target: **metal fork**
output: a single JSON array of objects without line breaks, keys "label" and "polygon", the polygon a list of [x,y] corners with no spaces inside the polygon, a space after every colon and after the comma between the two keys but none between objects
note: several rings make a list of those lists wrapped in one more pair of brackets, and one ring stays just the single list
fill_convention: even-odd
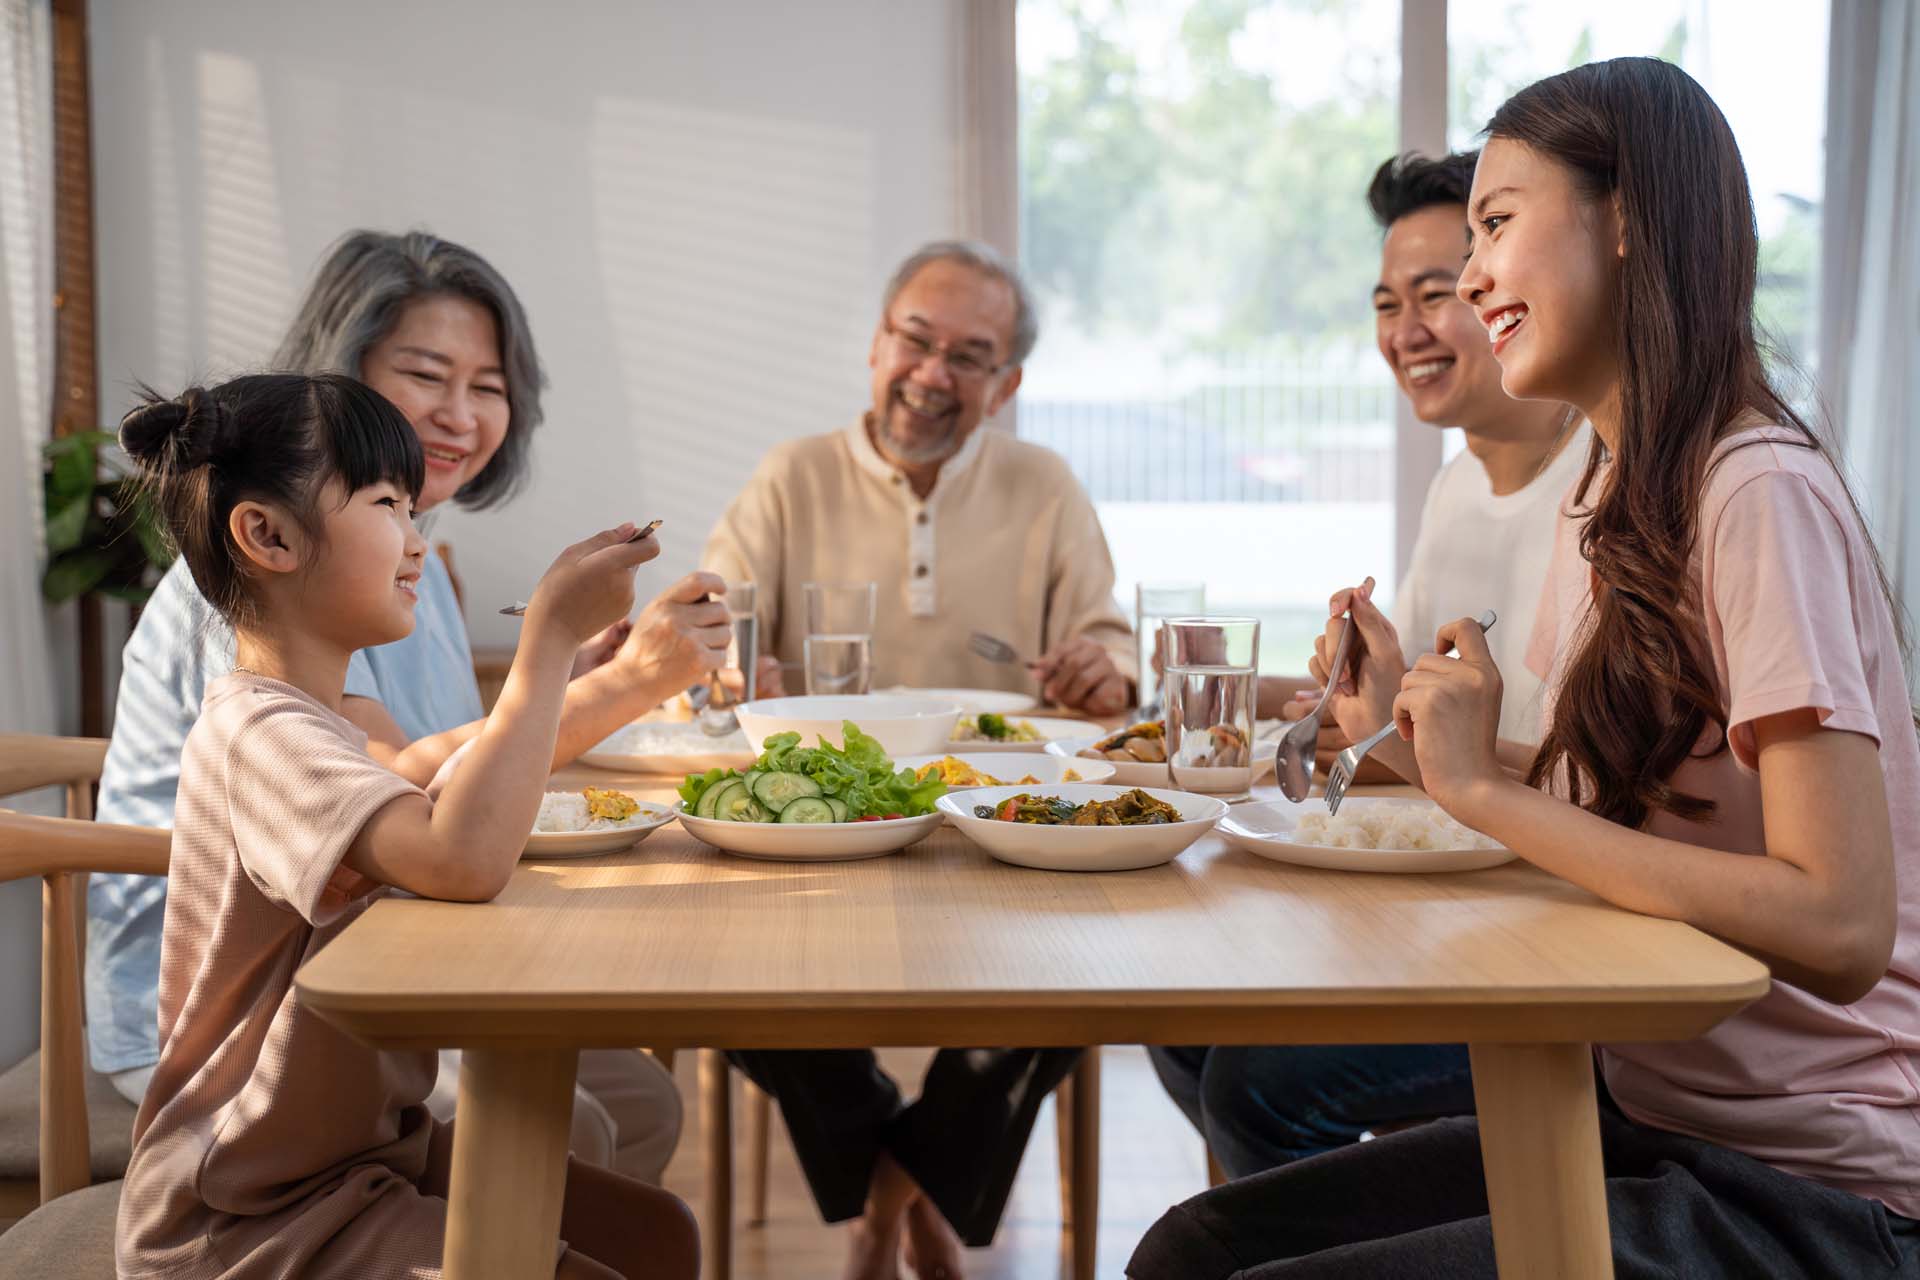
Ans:
[{"label": "metal fork", "polygon": [[969,636],[968,645],[970,651],[988,661],[999,664],[1021,664],[1022,661],[1014,648],[1002,640],[983,632],[975,631]]},{"label": "metal fork", "polygon": [[[1336,815],[1361,761],[1396,729],[1395,723],[1391,721],[1371,737],[1342,751],[1328,771],[1325,798],[1329,814]],[[1497,614],[1491,608],[1481,614],[1475,621],[1483,633],[1490,630],[1497,620]]]}]

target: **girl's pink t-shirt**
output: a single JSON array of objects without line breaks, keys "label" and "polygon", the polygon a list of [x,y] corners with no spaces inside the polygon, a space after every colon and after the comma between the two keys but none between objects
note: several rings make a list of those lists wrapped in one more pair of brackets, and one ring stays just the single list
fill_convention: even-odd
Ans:
[{"label": "girl's pink t-shirt", "polygon": [[[1646,828],[1653,834],[1711,848],[1760,855],[1766,849],[1752,724],[1761,717],[1808,708],[1817,712],[1825,729],[1866,735],[1877,743],[1891,821],[1896,869],[1898,934],[1887,973],[1864,998],[1840,1007],[1777,980],[1766,996],[1697,1039],[1685,1042],[1609,1044],[1599,1050],[1607,1086],[1625,1112],[1638,1121],[1736,1149],[1785,1171],[1881,1202],[1902,1215],[1920,1218],[1920,753],[1894,621],[1876,577],[1869,540],[1835,471],[1819,453],[1790,443],[1800,437],[1776,426],[1738,432],[1721,445],[1700,512],[1695,568],[1732,749],[1687,762],[1673,777],[1677,788],[1718,802],[1712,819],[1697,824],[1657,814]],[[1581,525],[1569,495],[1527,661],[1546,681],[1547,719],[1592,604],[1591,573],[1577,546]]]}]

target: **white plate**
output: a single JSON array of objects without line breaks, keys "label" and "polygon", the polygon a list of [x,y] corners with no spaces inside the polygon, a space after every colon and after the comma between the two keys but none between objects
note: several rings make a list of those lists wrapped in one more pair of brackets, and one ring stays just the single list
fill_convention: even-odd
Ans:
[{"label": "white plate", "polygon": [[975,805],[994,805],[1021,793],[1061,798],[1073,803],[1117,798],[1131,789],[1123,786],[1084,784],[1059,784],[1048,786],[981,788],[945,795],[936,804],[968,838],[998,860],[1032,868],[1068,871],[1119,871],[1151,867],[1169,862],[1212,829],[1229,808],[1221,799],[1184,792],[1146,788],[1148,794],[1172,805],[1182,816],[1182,822],[1124,827],[1081,827],[1034,825],[1004,822],[974,817]]},{"label": "white plate", "polygon": [[911,693],[831,696],[797,696],[757,700],[739,705],[735,710],[750,747],[758,754],[768,736],[791,731],[800,734],[802,746],[815,747],[821,738],[843,747],[843,723],[850,721],[879,742],[890,756],[924,754],[938,749],[951,735],[958,713],[958,703]]},{"label": "white plate", "polygon": [[677,814],[684,828],[701,841],[725,851],[752,858],[781,861],[818,862],[857,860],[897,852],[939,829],[944,817],[939,813],[909,818],[864,822],[828,823],[765,823],[725,821],[695,817],[680,809]]},{"label": "white plate", "polygon": [[[743,734],[717,738],[707,736],[691,723],[642,721],[621,728],[578,758],[583,765],[622,772],[669,775],[700,774],[714,768],[747,770],[759,754],[749,748]],[[634,750],[633,735],[651,732],[670,734],[680,740],[669,743],[671,750]]]},{"label": "white plate", "polygon": [[895,694],[908,694],[955,702],[960,706],[962,715],[972,716],[987,712],[1008,715],[1033,709],[1040,704],[1031,694],[1002,690],[978,689],[912,688],[905,686],[897,686],[884,692]]},{"label": "white plate", "polygon": [[[972,768],[989,776],[1005,780],[1005,785],[1017,785],[1017,779],[1031,776],[1038,781],[1034,785],[1049,785],[1062,782],[1064,775],[1070,768],[1081,775],[1079,782],[1100,783],[1112,778],[1113,767],[1110,762],[1087,760],[1066,760],[1054,755],[1039,753],[985,753],[955,752],[950,754]],[[946,755],[928,755],[900,759],[895,762],[898,767],[917,770],[945,759]],[[949,791],[976,789],[950,786]]]},{"label": "white plate", "polygon": [[533,832],[529,836],[521,859],[552,859],[586,857],[625,850],[645,839],[649,834],[672,821],[676,811],[640,801],[640,811],[627,825],[600,830],[573,832]]},{"label": "white plate", "polygon": [[[1246,771],[1237,769],[1189,768],[1181,771],[1181,783],[1192,790],[1203,793],[1238,794],[1246,792],[1250,784]],[[1116,785],[1145,787],[1168,786],[1171,781],[1166,763],[1106,761],[1116,769],[1111,779]],[[1098,733],[1051,741],[1045,747],[1047,753],[1087,764],[1095,763],[1094,759],[1079,756],[1079,752],[1109,737],[1111,733]],[[1251,780],[1256,782],[1273,772],[1276,743],[1255,739]]]},{"label": "white plate", "polygon": [[1092,726],[1088,721],[1061,718],[1010,716],[1009,719],[1027,721],[1042,735],[1040,741],[1008,742],[997,742],[989,740],[953,740],[946,743],[946,750],[952,754],[975,753],[1035,753],[1046,749],[1046,744],[1053,740],[1085,735]]},{"label": "white plate", "polygon": [[[1477,870],[1512,861],[1516,855],[1507,849],[1403,850],[1371,850],[1300,844],[1293,838],[1299,819],[1310,807],[1323,809],[1325,803],[1317,797],[1298,804],[1285,800],[1237,807],[1219,825],[1220,832],[1231,844],[1270,860],[1320,868],[1373,872],[1418,873]],[[1354,798],[1344,801],[1342,813],[1364,806],[1405,806],[1432,807],[1430,801],[1408,798]]]}]

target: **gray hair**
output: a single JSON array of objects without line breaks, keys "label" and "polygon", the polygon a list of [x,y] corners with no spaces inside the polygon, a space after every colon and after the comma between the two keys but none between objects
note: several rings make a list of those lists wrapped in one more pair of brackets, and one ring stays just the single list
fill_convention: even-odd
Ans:
[{"label": "gray hair", "polygon": [[1038,316],[1032,295],[1017,268],[994,247],[979,241],[943,240],[924,244],[900,264],[888,282],[883,301],[883,311],[889,311],[901,290],[925,266],[938,261],[957,262],[1005,284],[1013,294],[1015,306],[1014,329],[1007,366],[1021,366],[1036,344],[1038,336]]},{"label": "gray hair", "polygon": [[318,270],[275,357],[275,368],[311,374],[338,373],[361,379],[365,353],[393,331],[408,305],[431,296],[462,296],[484,308],[493,316],[499,338],[509,411],[508,428],[500,446],[484,468],[458,491],[454,501],[467,508],[487,508],[507,499],[527,478],[529,436],[542,420],[541,391],[545,384],[523,308],[508,283],[488,262],[469,249],[419,230],[397,235],[361,229],[349,233],[336,244]]}]

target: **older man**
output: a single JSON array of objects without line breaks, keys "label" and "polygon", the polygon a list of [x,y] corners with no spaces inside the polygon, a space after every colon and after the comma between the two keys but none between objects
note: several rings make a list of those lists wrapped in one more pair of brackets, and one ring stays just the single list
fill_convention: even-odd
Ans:
[{"label": "older man", "polygon": [[[873,655],[875,685],[976,686],[1031,690],[1094,714],[1118,713],[1133,698],[1132,633],[1113,602],[1114,568],[1091,503],[1057,454],[979,425],[1014,394],[1037,334],[1032,302],[1014,269],[986,246],[941,241],[913,253],[891,279],[870,351],[873,404],[850,428],[776,448],[720,522],[703,563],[729,580],[758,583],[761,626],[776,652],[798,659],[804,636],[803,583],[875,580],[880,586]],[[921,1278],[959,1276],[962,1244],[985,1245],[994,1234],[1039,1105],[1078,1059],[1074,1049],[941,1050],[910,1104],[868,1051],[739,1052],[732,1058],[779,1102],[804,1173],[827,1221],[853,1220],[848,1280],[895,1280],[902,1255]],[[974,629],[994,634],[1035,659],[1026,670],[987,663],[967,650]]]},{"label": "older man", "polygon": [[[980,425],[1014,395],[1038,332],[1029,293],[1013,268],[986,245],[941,241],[923,247],[904,262],[889,283],[870,349],[872,404],[859,420],[839,431],[787,442],[771,452],[721,519],[708,542],[702,564],[731,581],[755,581],[764,647],[793,663],[803,657],[805,582],[876,582],[880,588],[872,657],[874,686],[978,687],[1040,692],[1049,700],[1099,716],[1118,713],[1131,703],[1134,660],[1130,626],[1113,602],[1113,563],[1091,502],[1058,454]],[[976,629],[998,637],[1033,659],[1025,668],[991,663],[968,650],[968,635]]]}]

